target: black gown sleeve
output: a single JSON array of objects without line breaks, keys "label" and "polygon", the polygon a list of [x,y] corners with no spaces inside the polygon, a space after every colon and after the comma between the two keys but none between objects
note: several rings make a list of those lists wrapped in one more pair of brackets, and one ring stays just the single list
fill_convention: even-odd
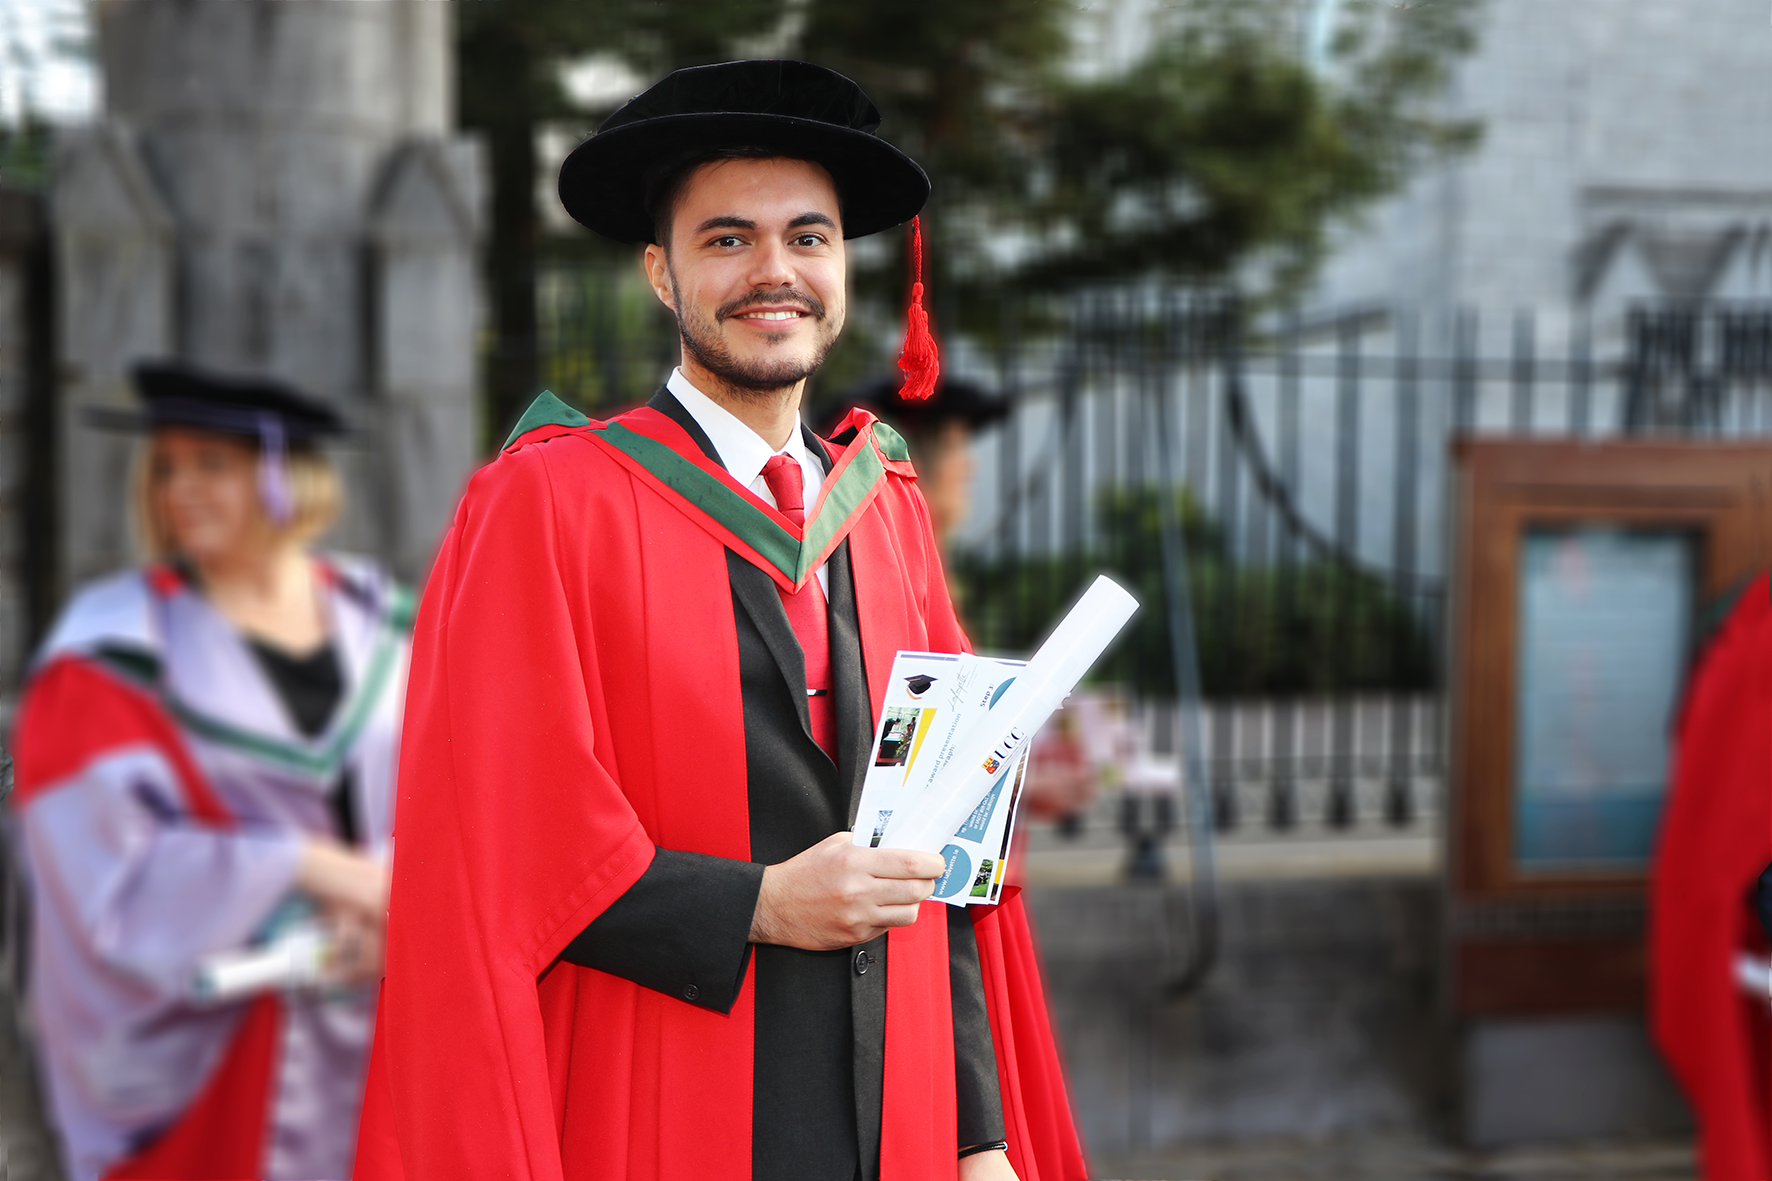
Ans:
[{"label": "black gown sleeve", "polygon": [[750,958],[749,935],[765,867],[757,863],[660,848],[646,872],[565,948],[560,957],[570,963],[607,972],[700,1007],[727,1014],[736,999]]},{"label": "black gown sleeve", "polygon": [[948,907],[948,927],[950,979],[955,1042],[957,1149],[1004,1139],[1004,1123],[995,1054],[984,993],[978,950],[968,907]]}]

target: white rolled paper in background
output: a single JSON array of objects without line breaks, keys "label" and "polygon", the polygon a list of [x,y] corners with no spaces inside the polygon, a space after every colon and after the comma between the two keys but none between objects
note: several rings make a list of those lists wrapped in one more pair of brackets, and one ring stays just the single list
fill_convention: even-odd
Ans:
[{"label": "white rolled paper in background", "polygon": [[193,985],[197,999],[213,1003],[227,1002],[266,991],[314,987],[323,981],[330,949],[330,940],[322,930],[310,923],[302,923],[291,927],[270,943],[253,948],[212,954],[200,961]]},{"label": "white rolled paper in background", "polygon": [[963,822],[989,793],[996,778],[1013,765],[1015,755],[1060,705],[1125,626],[1139,606],[1135,599],[1109,577],[1099,576],[1010,684],[1002,699],[959,745],[954,755],[917,799],[894,815],[880,846],[940,852]]}]

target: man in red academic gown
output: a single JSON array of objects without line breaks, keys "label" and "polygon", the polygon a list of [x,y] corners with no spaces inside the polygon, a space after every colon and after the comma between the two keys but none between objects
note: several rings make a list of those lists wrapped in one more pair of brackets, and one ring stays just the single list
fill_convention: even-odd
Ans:
[{"label": "man in red academic gown", "polygon": [[543,394],[498,459],[475,478],[440,553],[415,633],[384,997],[358,1160],[358,1178],[660,1179],[1063,1181],[1085,1177],[1018,900],[987,911],[928,902],[939,856],[853,846],[848,834],[894,652],[964,648],[903,440],[859,411],[829,444],[799,425],[801,391],[844,324],[845,240],[909,221],[927,197],[928,181],[914,163],[873,135],[879,115],[853,82],[803,62],[741,62],[676,72],[616,113],[562,168],[561,199],[586,226],[620,241],[646,242],[646,272],[681,327],[684,361],[645,409],[597,423]]},{"label": "man in red academic gown", "polygon": [[1753,985],[1741,969],[1765,960],[1767,943],[1754,903],[1755,885],[1772,852],[1772,609],[1765,577],[1753,581],[1699,655],[1679,717],[1671,794],[1661,823],[1651,884],[1650,1013],[1654,1037],[1691,1103],[1698,1122],[1701,1169],[1706,1181],[1763,1181],[1772,1174],[1768,1137],[1772,1127],[1772,1094],[1768,1090],[1768,998],[1763,982]]}]

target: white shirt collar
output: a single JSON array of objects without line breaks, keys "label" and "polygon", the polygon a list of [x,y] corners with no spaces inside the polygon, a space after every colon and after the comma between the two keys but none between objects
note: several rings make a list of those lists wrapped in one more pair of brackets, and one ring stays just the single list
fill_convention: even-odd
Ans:
[{"label": "white shirt collar", "polygon": [[[823,467],[806,446],[798,419],[787,444],[778,452],[750,427],[699,390],[682,374],[680,368],[674,368],[666,383],[667,388],[709,437],[721,462],[740,485],[748,488],[757,482],[764,466],[776,453],[787,455],[808,471],[822,476]],[[809,491],[818,488],[820,480],[809,480]]]}]

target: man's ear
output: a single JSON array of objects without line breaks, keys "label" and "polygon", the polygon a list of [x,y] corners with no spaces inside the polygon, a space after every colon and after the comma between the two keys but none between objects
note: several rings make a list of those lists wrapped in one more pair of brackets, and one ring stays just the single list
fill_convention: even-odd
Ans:
[{"label": "man's ear", "polygon": [[673,291],[670,279],[668,254],[665,248],[655,243],[646,246],[642,259],[642,266],[648,280],[656,295],[665,306],[674,312]]}]

